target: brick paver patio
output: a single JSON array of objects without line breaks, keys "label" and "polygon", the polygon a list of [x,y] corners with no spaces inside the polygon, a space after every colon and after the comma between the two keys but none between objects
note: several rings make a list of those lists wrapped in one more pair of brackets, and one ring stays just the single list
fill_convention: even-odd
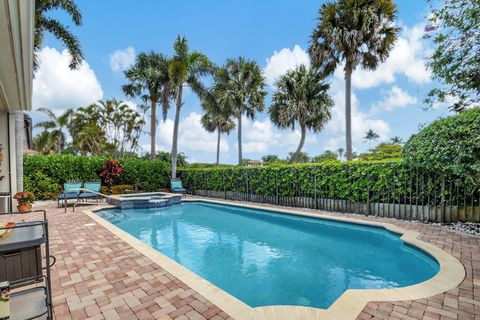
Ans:
[{"label": "brick paver patio", "polygon": [[[219,320],[232,318],[213,304],[147,258],[81,212],[82,207],[78,207],[74,214],[70,207],[67,213],[51,204],[35,207],[47,210],[50,228],[51,252],[57,259],[52,278],[54,313],[57,319],[168,319],[191,320],[210,319]],[[431,320],[435,319],[480,320],[480,238],[455,232],[441,226],[389,220],[393,223],[405,229],[410,229],[420,232],[422,240],[434,244],[458,258],[465,267],[467,276],[460,286],[443,294],[420,300],[395,302],[370,302],[359,315],[357,319],[416,319]],[[363,217],[354,216],[361,219],[376,219]],[[328,215],[332,213],[317,212]]]}]

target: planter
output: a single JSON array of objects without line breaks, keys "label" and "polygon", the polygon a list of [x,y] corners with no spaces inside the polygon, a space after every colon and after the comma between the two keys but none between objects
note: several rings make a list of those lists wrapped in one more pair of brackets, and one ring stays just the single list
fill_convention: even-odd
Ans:
[{"label": "planter", "polygon": [[26,212],[31,211],[32,205],[31,203],[18,203],[17,208],[19,212]]}]

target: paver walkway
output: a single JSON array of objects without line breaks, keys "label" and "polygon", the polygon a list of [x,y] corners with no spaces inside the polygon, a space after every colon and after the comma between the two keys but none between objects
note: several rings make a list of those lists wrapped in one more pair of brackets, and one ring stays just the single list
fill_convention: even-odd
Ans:
[{"label": "paver walkway", "polygon": [[[35,208],[47,209],[50,229],[51,253],[57,257],[57,263],[52,269],[52,278],[54,313],[57,319],[168,319],[191,320],[210,319],[219,320],[232,318],[186,285],[81,212],[83,207],[78,207],[74,214],[70,207],[67,213],[53,205],[42,205]],[[461,285],[443,294],[424,299],[389,303],[383,302],[370,302],[359,315],[357,319],[416,319],[431,320],[435,319],[480,320],[480,238],[455,232],[440,226],[390,220],[388,221],[403,228],[418,231],[422,240],[433,244],[457,257],[465,267],[467,276]],[[363,217],[355,216],[360,219],[377,219]],[[319,212],[319,214],[332,215],[331,213]]]}]

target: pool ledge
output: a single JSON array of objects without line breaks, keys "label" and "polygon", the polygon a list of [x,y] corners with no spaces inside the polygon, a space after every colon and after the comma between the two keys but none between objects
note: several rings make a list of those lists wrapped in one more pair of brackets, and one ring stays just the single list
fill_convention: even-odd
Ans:
[{"label": "pool ledge", "polygon": [[403,229],[389,223],[359,220],[354,217],[323,216],[299,210],[274,207],[269,207],[247,203],[237,203],[219,200],[201,199],[185,199],[181,201],[197,201],[221,204],[310,217],[331,220],[382,227],[395,233],[401,234],[402,240],[426,252],[436,259],[440,266],[439,272],[431,279],[415,285],[400,288],[388,289],[350,289],[346,291],[327,309],[314,308],[298,306],[269,306],[252,308],[193,272],[102,218],[90,210],[83,211],[88,216],[146,256],[177,278],[206,298],[232,317],[238,320],[310,320],[339,319],[346,320],[355,319],[369,301],[396,301],[420,299],[443,293],[459,285],[465,277],[465,269],[458,259],[438,247],[417,239],[419,233]]}]

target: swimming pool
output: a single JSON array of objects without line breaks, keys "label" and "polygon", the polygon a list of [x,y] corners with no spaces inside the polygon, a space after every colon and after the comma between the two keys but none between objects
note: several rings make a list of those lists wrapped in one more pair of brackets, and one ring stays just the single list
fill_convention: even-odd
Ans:
[{"label": "swimming pool", "polygon": [[403,287],[424,281],[434,276],[439,270],[438,262],[426,253],[404,243],[398,235],[381,228],[335,221],[274,213],[260,210],[197,202],[189,202],[158,209],[137,209],[127,210],[113,209],[99,210],[97,214],[162,253],[181,264],[252,307],[271,305],[294,305],[327,308],[347,289],[371,289]]}]

